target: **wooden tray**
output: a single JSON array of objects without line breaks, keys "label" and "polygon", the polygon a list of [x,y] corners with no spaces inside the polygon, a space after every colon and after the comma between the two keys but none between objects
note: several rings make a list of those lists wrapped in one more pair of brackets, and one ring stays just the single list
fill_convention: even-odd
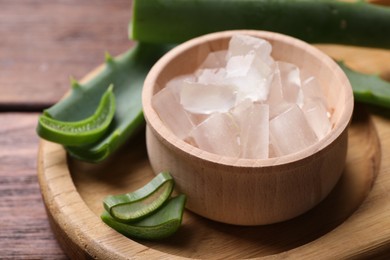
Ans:
[{"label": "wooden tray", "polygon": [[388,116],[375,114],[364,106],[356,106],[349,134],[350,138],[346,169],[335,189],[322,203],[306,214],[289,221],[272,225],[253,227],[242,227],[223,224],[208,220],[186,211],[184,215],[183,225],[173,237],[159,242],[137,241],[125,237],[105,225],[99,217],[103,209],[101,200],[108,194],[124,193],[137,188],[146,183],[154,176],[147,159],[143,134],[139,135],[108,160],[101,164],[95,165],[84,163],[68,158],[63,148],[59,145],[42,140],[40,144],[38,174],[41,190],[51,224],[55,234],[68,256],[77,259],[85,258],[114,259],[139,258],[146,259],[199,258],[208,259],[212,258],[229,259],[262,257],[267,258],[327,258],[368,257],[389,255],[390,239],[390,133],[390,120]]}]

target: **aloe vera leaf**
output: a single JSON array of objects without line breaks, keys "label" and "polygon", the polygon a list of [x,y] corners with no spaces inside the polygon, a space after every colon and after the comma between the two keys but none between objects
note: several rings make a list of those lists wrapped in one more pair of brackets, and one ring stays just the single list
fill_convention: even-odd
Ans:
[{"label": "aloe vera leaf", "polygon": [[113,84],[116,103],[116,109],[114,118],[108,129],[101,138],[92,144],[79,146],[66,146],[66,148],[71,155],[82,160],[93,162],[101,161],[109,155],[127,140],[131,135],[144,126],[144,121],[142,111],[141,95],[143,82],[148,72],[157,59],[161,57],[170,47],[166,45],[158,45],[139,43],[124,54],[116,58],[106,57],[107,62],[99,73],[88,81],[81,84],[74,84],[70,95],[45,111],[44,114],[54,119],[62,121],[77,121],[91,116],[96,109],[98,105],[100,98],[106,89],[108,85]]},{"label": "aloe vera leaf", "polygon": [[168,200],[166,204],[157,209],[153,214],[139,221],[129,224],[118,222],[106,211],[102,212],[101,218],[106,224],[125,236],[133,238],[152,240],[162,239],[170,236],[177,231],[181,224],[186,200],[186,196],[182,194]]},{"label": "aloe vera leaf", "polygon": [[353,70],[346,66],[343,62],[339,62],[340,67],[341,67],[347,76],[352,86],[355,100],[358,101],[370,104],[379,105],[385,107],[390,108],[390,83],[382,79],[377,75],[364,74]]},{"label": "aloe vera leaf", "polygon": [[115,98],[112,90],[113,86],[111,84],[103,95],[97,109],[93,115],[83,120],[70,122],[67,122],[56,120],[43,113],[39,118],[39,123],[37,127],[37,131],[38,135],[47,140],[65,145],[81,145],[94,142],[102,136],[109,126],[114,116],[115,110]]},{"label": "aloe vera leaf", "polygon": [[348,2],[329,0],[312,1],[308,0],[200,0],[134,0],[132,20],[129,25],[129,34],[132,39],[144,42],[163,43],[178,43],[207,33],[232,29],[252,29],[273,31],[285,34],[313,43],[329,43],[390,48],[390,8],[366,3],[362,1]]},{"label": "aloe vera leaf", "polygon": [[170,196],[173,190],[174,182],[171,176],[168,172],[162,172],[156,176],[153,180],[141,188],[133,192],[125,194],[107,196],[103,201],[104,207],[108,213],[119,222],[132,222],[140,219],[150,214],[162,205]]}]

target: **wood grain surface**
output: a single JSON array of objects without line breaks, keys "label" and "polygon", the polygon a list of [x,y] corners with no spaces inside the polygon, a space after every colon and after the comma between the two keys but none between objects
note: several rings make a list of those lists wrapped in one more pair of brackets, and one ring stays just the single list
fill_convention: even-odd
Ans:
[{"label": "wood grain surface", "polygon": [[35,133],[35,127],[37,120],[37,113],[1,113],[0,116],[0,259],[64,259],[65,257],[50,229],[45,210],[42,201],[36,174],[36,162],[38,142],[38,138]]},{"label": "wood grain surface", "polygon": [[92,69],[104,61],[104,52],[109,51],[112,55],[116,55],[127,50],[132,43],[128,40],[127,27],[131,14],[131,0],[53,0],[49,1],[39,0],[0,0],[0,105],[0,110],[37,110],[56,102],[69,89],[69,76],[79,79]]}]

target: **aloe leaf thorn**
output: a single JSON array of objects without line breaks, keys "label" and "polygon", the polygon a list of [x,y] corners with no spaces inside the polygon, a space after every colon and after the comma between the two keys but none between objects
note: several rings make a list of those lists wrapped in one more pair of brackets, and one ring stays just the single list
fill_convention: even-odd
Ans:
[{"label": "aloe leaf thorn", "polygon": [[78,81],[72,76],[70,76],[70,82],[72,89],[79,89],[80,87],[80,85]]},{"label": "aloe leaf thorn", "polygon": [[114,63],[114,59],[108,51],[106,51],[105,54],[105,61],[107,64],[111,64]]}]

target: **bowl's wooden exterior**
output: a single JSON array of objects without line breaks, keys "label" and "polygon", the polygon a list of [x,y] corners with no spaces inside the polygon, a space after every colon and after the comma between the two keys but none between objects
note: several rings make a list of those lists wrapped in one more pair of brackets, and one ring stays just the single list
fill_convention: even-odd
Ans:
[{"label": "bowl's wooden exterior", "polygon": [[[150,161],[155,173],[168,169],[174,177],[179,190],[188,196],[187,208],[198,214],[220,222],[242,225],[254,225],[275,223],[292,218],[307,211],[316,205],[327,195],[337,182],[344,167],[347,147],[347,128],[353,111],[353,97],[351,87],[346,77],[335,62],[315,48],[301,41],[275,33],[256,31],[226,31],[199,37],[177,47],[162,58],[151,70],[145,82],[143,94],[144,113],[147,123],[147,147]],[[166,82],[176,76],[192,72],[203,60],[209,52],[227,48],[229,39],[235,33],[244,33],[260,37],[270,41],[273,46],[272,54],[275,59],[294,63],[316,77],[322,85],[329,104],[333,112],[332,121],[333,127],[331,132],[320,142],[297,153],[283,157],[260,160],[239,159],[223,157],[203,151],[184,142],[173,135],[163,124],[151,105],[151,97],[165,86]]]}]

